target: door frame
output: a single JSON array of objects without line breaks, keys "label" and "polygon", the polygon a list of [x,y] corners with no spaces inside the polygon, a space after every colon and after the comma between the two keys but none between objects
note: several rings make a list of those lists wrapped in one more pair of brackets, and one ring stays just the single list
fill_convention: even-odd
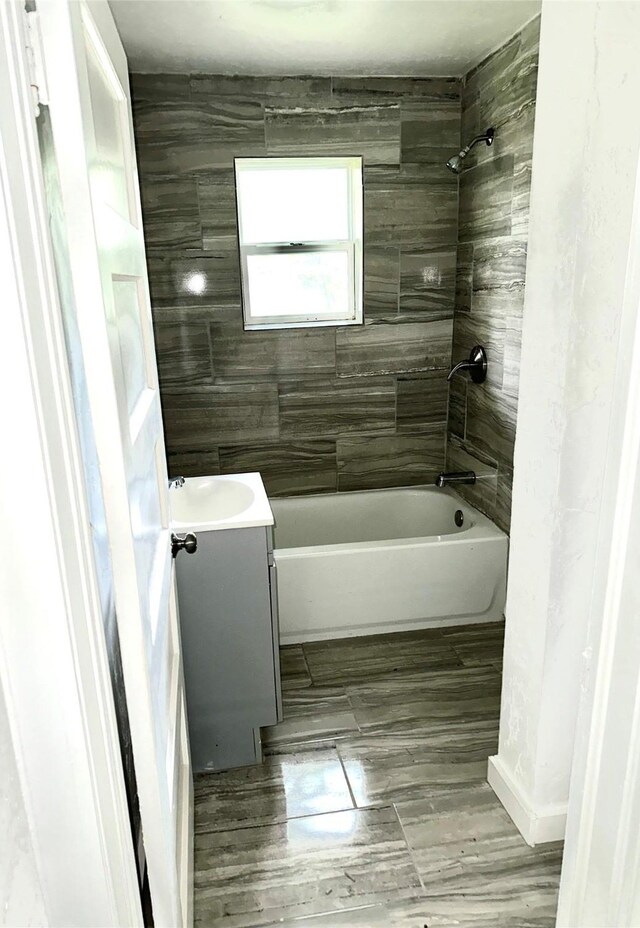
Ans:
[{"label": "door frame", "polygon": [[3,521],[3,549],[0,567],[0,681],[6,698],[10,730],[49,923],[82,926],[139,925],[143,922],[90,528],[89,515],[48,224],[34,112],[34,92],[27,48],[26,21],[21,2],[0,3],[0,266],[6,310],[3,316],[5,356],[0,367],[2,395],[11,400],[0,405],[0,428],[14,454],[0,456],[0,511]]}]

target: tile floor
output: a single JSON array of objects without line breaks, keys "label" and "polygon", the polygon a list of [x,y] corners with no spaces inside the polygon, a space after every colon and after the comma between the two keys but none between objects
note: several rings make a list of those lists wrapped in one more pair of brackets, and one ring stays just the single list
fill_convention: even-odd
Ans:
[{"label": "tile floor", "polygon": [[487,757],[497,749],[503,626],[497,624],[304,644],[282,648],[284,722],[264,731],[265,765],[197,777],[196,781],[195,918],[198,926],[283,926],[290,928],[545,928],[554,924],[561,857],[561,844],[528,848],[486,783]]}]

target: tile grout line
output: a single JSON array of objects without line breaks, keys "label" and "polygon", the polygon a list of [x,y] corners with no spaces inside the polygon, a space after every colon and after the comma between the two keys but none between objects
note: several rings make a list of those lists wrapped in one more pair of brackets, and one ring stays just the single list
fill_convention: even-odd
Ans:
[{"label": "tile grout line", "polygon": [[412,864],[418,878],[424,894],[427,896],[427,890],[421,874],[416,862],[411,845],[409,841],[397,807],[398,803],[394,801],[392,805],[399,826]]},{"label": "tile grout line", "polygon": [[353,808],[357,810],[360,808],[357,803],[347,771],[338,744],[336,744],[336,751],[347,786],[353,805]]}]

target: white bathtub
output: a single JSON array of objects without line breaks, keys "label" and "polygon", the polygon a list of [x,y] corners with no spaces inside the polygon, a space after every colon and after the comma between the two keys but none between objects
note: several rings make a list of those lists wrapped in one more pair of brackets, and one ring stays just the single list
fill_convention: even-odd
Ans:
[{"label": "white bathtub", "polygon": [[[508,537],[489,520],[450,491],[430,486],[321,495],[270,500],[275,519],[275,558],[277,570],[281,643],[288,643],[459,624],[496,621],[502,618],[505,602]],[[463,524],[457,527],[454,514],[462,512]]]}]

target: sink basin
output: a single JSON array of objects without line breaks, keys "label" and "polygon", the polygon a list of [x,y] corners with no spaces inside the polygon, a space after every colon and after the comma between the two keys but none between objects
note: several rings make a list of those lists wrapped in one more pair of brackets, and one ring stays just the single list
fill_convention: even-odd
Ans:
[{"label": "sink basin", "polygon": [[188,478],[183,487],[172,487],[169,494],[173,528],[178,531],[245,527],[272,524],[273,518],[263,484],[259,474],[242,474],[230,476],[212,476]]}]

